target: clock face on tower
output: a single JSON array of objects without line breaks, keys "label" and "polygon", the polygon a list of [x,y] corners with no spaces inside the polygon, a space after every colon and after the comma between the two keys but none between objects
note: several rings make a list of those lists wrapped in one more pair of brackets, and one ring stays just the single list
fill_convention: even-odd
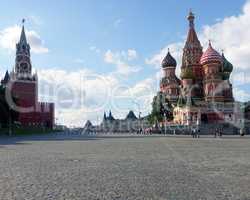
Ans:
[{"label": "clock face on tower", "polygon": [[29,67],[28,63],[20,63],[19,67],[20,65],[20,72],[26,73],[29,72]]}]

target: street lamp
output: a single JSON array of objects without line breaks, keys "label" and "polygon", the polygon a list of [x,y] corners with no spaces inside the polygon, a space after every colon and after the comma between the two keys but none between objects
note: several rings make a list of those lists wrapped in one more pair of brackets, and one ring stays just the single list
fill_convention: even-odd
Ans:
[{"label": "street lamp", "polygon": [[11,114],[11,108],[9,105],[9,136],[12,136],[12,127],[11,126],[12,122],[10,121],[12,121]]},{"label": "street lamp", "polygon": [[165,111],[164,114],[164,119],[165,117],[164,122],[164,133],[166,136],[166,127],[167,115],[166,117],[167,113]]},{"label": "street lamp", "polygon": [[141,129],[141,117],[140,104],[134,100],[133,101],[136,106],[137,104],[139,115],[138,114],[139,117],[139,132]]}]

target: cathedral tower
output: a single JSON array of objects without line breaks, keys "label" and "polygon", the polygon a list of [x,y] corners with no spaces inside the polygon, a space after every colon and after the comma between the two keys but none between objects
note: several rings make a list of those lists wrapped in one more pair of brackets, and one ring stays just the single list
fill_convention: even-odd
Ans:
[{"label": "cathedral tower", "polygon": [[160,84],[160,88],[161,92],[165,94],[167,98],[171,103],[176,104],[177,102],[180,91],[180,80],[177,78],[175,73],[177,64],[176,60],[173,58],[169,51],[168,52],[162,63],[162,68],[164,73],[164,77],[162,79]]},{"label": "cathedral tower", "polygon": [[209,42],[209,46],[208,48],[202,56],[200,62],[203,67],[204,71],[204,83],[203,81],[204,88],[205,100],[208,101],[220,101],[220,102],[224,101],[223,90],[223,59],[221,55],[212,47],[211,42]]},{"label": "cathedral tower", "polygon": [[185,75],[183,75],[187,73],[191,74],[191,70],[194,77],[195,78],[193,84],[196,86],[192,88],[194,91],[192,92],[196,98],[202,98],[203,96],[202,81],[203,77],[203,73],[202,68],[200,64],[200,59],[203,53],[201,44],[196,34],[194,22],[195,18],[194,14],[190,11],[190,12],[187,18],[189,22],[189,29],[187,39],[183,50],[183,54],[181,70],[181,78],[183,79]]}]

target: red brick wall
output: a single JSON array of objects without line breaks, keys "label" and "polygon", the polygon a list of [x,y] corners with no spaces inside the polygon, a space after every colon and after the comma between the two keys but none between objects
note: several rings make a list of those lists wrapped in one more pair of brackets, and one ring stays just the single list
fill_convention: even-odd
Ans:
[{"label": "red brick wall", "polygon": [[24,126],[39,126],[53,128],[55,119],[54,118],[54,105],[55,104],[51,103],[38,102],[37,86],[37,82],[15,81],[17,82],[12,82],[12,90],[11,90],[13,95],[18,98],[18,102],[17,105],[22,108],[32,108],[31,111],[27,112],[20,112],[19,115],[19,122]]},{"label": "red brick wall", "polygon": [[20,105],[20,106],[29,107],[35,106],[37,101],[37,83],[35,82],[29,82],[19,81],[15,81],[14,83],[13,81],[11,85],[12,89],[12,94],[19,99]]}]

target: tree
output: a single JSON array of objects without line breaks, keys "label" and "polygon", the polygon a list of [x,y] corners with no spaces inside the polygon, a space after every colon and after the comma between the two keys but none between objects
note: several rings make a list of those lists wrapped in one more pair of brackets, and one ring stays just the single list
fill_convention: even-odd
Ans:
[{"label": "tree", "polygon": [[[5,96],[5,92],[6,88],[1,85],[0,86],[0,122],[1,126],[6,128],[7,127],[15,121],[17,121],[18,117],[18,113],[11,109],[11,108],[6,100]],[[17,102],[17,100],[18,99],[14,98],[14,102]]]},{"label": "tree", "polygon": [[173,118],[173,108],[171,104],[166,97],[166,96],[164,93],[160,92],[158,92],[156,96],[153,98],[152,107],[152,111],[148,118],[149,122],[152,124],[156,124],[159,122],[163,121],[166,116],[166,120],[172,120]]}]

